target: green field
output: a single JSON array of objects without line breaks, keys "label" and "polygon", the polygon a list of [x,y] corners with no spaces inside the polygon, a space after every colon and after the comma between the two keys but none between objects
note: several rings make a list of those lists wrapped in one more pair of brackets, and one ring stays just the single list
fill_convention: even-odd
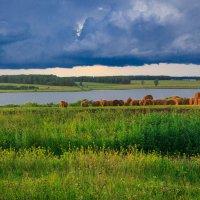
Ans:
[{"label": "green field", "polygon": [[131,84],[112,84],[94,83],[83,83],[83,85],[84,87],[92,90],[95,89],[123,89],[121,90],[128,89],[173,89],[177,88],[179,89],[181,88],[196,89],[194,88],[199,89],[200,87],[200,81],[181,80],[160,80],[158,86],[155,86],[154,84],[154,80],[146,80],[142,86],[141,81],[142,80],[135,80],[131,81]]},{"label": "green field", "polygon": [[[135,81],[131,81],[131,84],[111,84],[97,83],[85,82],[84,81],[83,86],[59,86],[39,85],[30,85],[33,86],[37,87],[40,89],[30,90],[1,90],[0,88],[0,92],[33,92],[37,91],[37,92],[66,91],[80,91],[99,90],[117,90],[138,89],[173,89],[178,88],[178,89],[182,88],[193,89],[199,89],[200,87],[200,81],[180,80],[160,80],[158,86],[155,86],[153,80],[146,80],[142,86],[141,81],[142,80],[136,80],[138,81],[133,80]],[[0,86],[4,85],[23,86],[23,85],[27,86],[27,84],[16,84],[0,83]],[[76,84],[79,85],[79,83]]]},{"label": "green field", "polygon": [[[0,92],[57,92],[62,91],[60,92],[65,91],[81,91],[82,89],[76,86],[54,86],[44,85],[30,84],[30,86],[34,86],[39,88],[40,89],[24,90],[4,90],[0,89]],[[0,83],[0,86],[24,86],[22,85],[28,86],[28,84],[20,84],[8,83],[10,84],[6,83]]]},{"label": "green field", "polygon": [[143,108],[105,108],[73,108],[61,109],[54,107],[38,107],[0,108],[0,199],[62,199],[167,199],[200,199],[200,111],[198,107],[190,111],[183,111],[189,107],[180,107],[182,108],[165,110],[161,112],[149,111],[155,107],[145,107],[146,114],[141,113]]}]

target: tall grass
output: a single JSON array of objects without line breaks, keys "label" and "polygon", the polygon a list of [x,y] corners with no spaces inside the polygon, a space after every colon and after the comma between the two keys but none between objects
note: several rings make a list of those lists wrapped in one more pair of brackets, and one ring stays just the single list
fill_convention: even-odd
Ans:
[{"label": "tall grass", "polygon": [[189,161],[187,158],[178,159],[173,159],[166,156],[164,157],[156,153],[146,154],[140,152],[133,148],[126,150],[121,149],[121,152],[100,150],[95,152],[92,148],[76,150],[69,152],[65,152],[60,156],[56,156],[49,152],[41,148],[33,148],[30,150],[21,150],[17,152],[11,149],[0,151],[0,199],[10,200],[19,199],[60,199],[58,200],[67,199],[123,199],[184,199],[186,200],[199,199],[200,193],[200,157],[191,157]]},{"label": "tall grass", "polygon": [[200,111],[194,111],[186,113],[170,112],[165,112],[159,113],[153,112],[144,114],[140,113],[135,114],[130,110],[117,109],[113,110],[95,110],[95,112],[87,109],[77,110],[64,110],[44,108],[25,108],[17,109],[0,109],[0,146],[4,149],[13,148],[17,149],[35,147],[44,147],[50,150],[56,154],[60,154],[64,150],[92,146],[95,148],[102,148],[118,150],[122,147],[125,148],[136,145],[140,149],[142,149],[147,152],[152,151],[160,152],[164,154],[178,154],[178,153],[191,155],[200,153]]},{"label": "tall grass", "polygon": [[150,112],[145,114],[133,112],[129,109],[94,109],[62,109],[42,107],[31,108],[27,106],[20,108],[0,108],[0,199],[4,200],[29,199],[56,199],[61,200],[68,199],[72,200],[79,199],[100,199],[104,200],[117,199],[154,199],[171,200],[169,199],[195,200],[200,199],[200,156],[200,112],[196,111],[184,113],[174,112],[164,112],[160,113]]}]

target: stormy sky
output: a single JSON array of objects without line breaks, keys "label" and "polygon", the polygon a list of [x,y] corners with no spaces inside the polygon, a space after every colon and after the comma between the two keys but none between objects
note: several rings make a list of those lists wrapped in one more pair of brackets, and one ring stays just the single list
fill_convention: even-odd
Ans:
[{"label": "stormy sky", "polygon": [[200,65],[200,0],[92,0],[0,0],[0,69],[37,69],[58,67],[69,68],[76,66],[90,66],[94,65],[117,66],[138,66],[161,63],[193,64]]}]

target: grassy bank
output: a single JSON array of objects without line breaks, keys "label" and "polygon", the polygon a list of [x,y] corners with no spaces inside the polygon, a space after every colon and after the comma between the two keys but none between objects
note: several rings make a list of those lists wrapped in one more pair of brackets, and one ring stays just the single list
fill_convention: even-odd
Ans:
[{"label": "grassy bank", "polygon": [[[4,89],[4,90],[0,89],[0,92],[50,92],[59,91],[57,92],[68,91],[79,91],[100,90],[118,90],[139,89],[199,89],[200,87],[200,81],[180,80],[160,80],[158,86],[155,86],[153,80],[147,80],[143,82],[143,85],[141,80],[136,80],[132,81],[131,80],[131,84],[109,84],[99,83],[83,82],[81,87],[78,82],[76,86],[58,86],[40,85],[32,84],[29,86],[33,86],[39,89],[21,90],[8,90]],[[25,84],[0,83],[0,86],[11,86],[18,87],[27,86],[29,85]]]},{"label": "grassy bank", "polygon": [[101,200],[110,199],[167,199],[182,199],[186,200],[199,199],[200,193],[199,183],[200,177],[200,157],[194,157],[189,160],[185,158],[179,159],[174,159],[166,157],[162,157],[154,153],[150,154],[145,154],[133,149],[128,151],[115,152],[109,151],[102,151],[94,152],[88,148],[86,151],[81,150],[77,150],[70,152],[65,152],[59,157],[52,154],[40,148],[16,152],[12,150],[8,150],[0,151],[0,198],[5,200],[26,199],[57,199],[61,200],[68,199],[72,200],[75,199],[103,199]]}]

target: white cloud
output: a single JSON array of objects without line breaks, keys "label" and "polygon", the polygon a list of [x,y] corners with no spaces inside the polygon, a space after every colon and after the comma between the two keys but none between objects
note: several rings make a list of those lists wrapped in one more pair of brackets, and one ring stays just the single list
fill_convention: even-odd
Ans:
[{"label": "white cloud", "polygon": [[193,36],[195,35],[186,34],[184,35],[182,35],[176,38],[172,44],[172,48],[174,48],[185,51],[185,52],[189,51],[192,52],[190,51],[195,51],[199,49],[200,49],[200,46],[199,41],[196,41],[196,37]]},{"label": "white cloud", "polygon": [[103,7],[98,7],[98,10],[101,11],[103,10]]},{"label": "white cloud", "polygon": [[85,19],[83,19],[77,23],[76,33],[79,38],[84,27]]},{"label": "white cloud", "polygon": [[[164,23],[173,22],[180,19],[181,15],[181,14],[178,9],[172,6],[172,4],[168,4],[167,2],[155,1],[144,0],[141,1],[141,0],[134,1],[133,6],[133,7],[129,12],[128,14],[131,19],[133,20],[136,18],[141,17],[145,20],[151,20],[152,16],[156,21],[160,23]],[[131,11],[133,12],[130,12]]]},{"label": "white cloud", "polygon": [[11,74],[9,75],[24,74],[53,74],[61,77],[80,76],[103,76],[132,75],[159,75],[180,76],[200,76],[200,65],[196,65],[192,64],[188,65],[182,64],[170,64],[162,63],[158,65],[157,64],[147,65],[142,66],[138,67],[131,66],[121,67],[109,67],[100,65],[88,66],[78,66],[71,68],[59,68],[37,69],[32,69],[24,70],[26,69],[14,70],[0,70],[0,75],[6,75]]},{"label": "white cloud", "polygon": [[[108,44],[111,39],[111,36],[106,35],[102,32],[98,31],[93,34],[88,34],[88,36],[87,37],[82,39],[83,40],[78,40],[78,39],[71,44],[72,45],[66,46],[65,47],[65,51],[68,52],[74,52],[82,50],[82,51],[86,50],[87,51],[94,51],[94,53],[96,53],[95,50],[99,48],[100,45],[104,45]],[[106,51],[105,48],[104,51]]]},{"label": "white cloud", "polygon": [[130,6],[126,9],[116,11],[112,13],[111,18],[110,20],[117,26],[121,28],[125,28],[128,29],[131,22],[133,22],[138,19],[140,18],[144,20],[145,21],[151,21],[152,19],[156,21],[157,23],[162,24],[170,23],[174,23],[182,17],[182,15],[180,11],[175,7],[173,5],[166,2],[162,2],[157,0],[135,0],[133,1],[132,1]]}]

